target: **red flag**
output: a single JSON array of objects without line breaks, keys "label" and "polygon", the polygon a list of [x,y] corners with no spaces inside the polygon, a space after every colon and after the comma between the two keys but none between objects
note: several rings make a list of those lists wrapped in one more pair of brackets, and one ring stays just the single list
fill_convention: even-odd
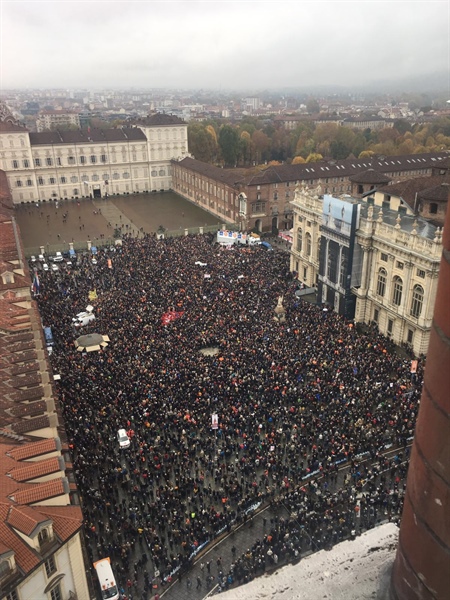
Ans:
[{"label": "red flag", "polygon": [[162,325],[166,325],[175,320],[181,317],[184,313],[184,311],[168,311],[162,315]]}]

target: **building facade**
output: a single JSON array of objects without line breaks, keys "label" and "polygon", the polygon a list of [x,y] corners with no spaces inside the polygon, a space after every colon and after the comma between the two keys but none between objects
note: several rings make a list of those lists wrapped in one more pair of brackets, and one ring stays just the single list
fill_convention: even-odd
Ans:
[{"label": "building facade", "polygon": [[6,174],[14,203],[69,199],[168,190],[172,188],[171,159],[180,159],[188,154],[187,137],[187,123],[171,115],[157,114],[124,128],[63,131],[47,131],[40,133],[31,133],[16,122],[0,122],[0,167]]},{"label": "building facade", "polygon": [[306,287],[316,287],[318,291],[318,301],[325,303],[338,312],[357,322],[368,324],[375,323],[381,332],[392,339],[397,344],[407,344],[412,347],[416,355],[426,353],[430,334],[440,258],[442,250],[440,229],[431,223],[415,216],[377,205],[372,197],[365,201],[342,195],[339,200],[348,205],[351,215],[355,206],[359,207],[354,229],[345,232],[346,219],[334,215],[331,229],[328,221],[330,196],[321,197],[320,188],[311,191],[304,187],[297,189],[293,203],[294,219],[293,238],[290,267]]},{"label": "building facade", "polygon": [[36,121],[36,127],[38,132],[42,132],[48,130],[53,130],[59,128],[80,128],[80,118],[79,113],[71,111],[55,110],[45,110],[40,112],[37,120]]},{"label": "building facade", "polygon": [[[320,184],[322,193],[332,195],[349,194],[363,196],[369,192],[374,193],[379,186],[385,186],[389,182],[394,184],[407,179],[431,175],[434,168],[448,156],[445,152],[420,155],[359,159],[289,165],[275,165],[262,170],[224,169],[190,158],[172,162],[172,186],[175,191],[192,202],[201,206],[221,218],[226,218],[235,223],[245,223],[245,229],[264,231],[290,230],[293,224],[293,212],[291,203],[296,187],[304,185],[309,188],[315,188]],[[237,197],[243,192],[247,199],[247,211],[243,219],[237,211]]]},{"label": "building facade", "polygon": [[[14,213],[14,209],[5,172],[0,172],[0,462],[0,599],[5,600],[82,600],[91,598],[82,551],[83,542],[82,533],[83,519],[68,446],[63,425],[57,415],[61,412],[54,390],[55,378],[50,367],[41,319],[30,289],[31,279]],[[23,133],[18,130],[16,142]],[[35,289],[40,284],[35,279]]]}]

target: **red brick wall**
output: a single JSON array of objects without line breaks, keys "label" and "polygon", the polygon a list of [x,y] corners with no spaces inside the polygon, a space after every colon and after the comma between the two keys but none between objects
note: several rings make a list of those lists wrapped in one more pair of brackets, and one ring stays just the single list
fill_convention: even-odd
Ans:
[{"label": "red brick wall", "polygon": [[399,539],[399,544],[392,577],[392,596],[397,600],[447,600],[450,595],[450,394],[450,210],[446,218],[443,240],[443,255],[441,261],[438,287],[422,395],[408,475],[407,488]]}]

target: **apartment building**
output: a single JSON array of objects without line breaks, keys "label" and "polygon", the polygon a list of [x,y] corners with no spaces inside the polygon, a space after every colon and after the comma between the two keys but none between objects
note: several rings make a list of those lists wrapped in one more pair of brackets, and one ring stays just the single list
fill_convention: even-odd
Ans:
[{"label": "apartment building", "polygon": [[80,118],[79,113],[73,111],[57,110],[44,110],[39,113],[36,123],[37,132],[40,132],[62,128],[80,128]]}]

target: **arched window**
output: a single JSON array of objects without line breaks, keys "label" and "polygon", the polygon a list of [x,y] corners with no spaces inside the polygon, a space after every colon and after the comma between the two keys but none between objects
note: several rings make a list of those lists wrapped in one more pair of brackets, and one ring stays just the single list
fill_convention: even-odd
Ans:
[{"label": "arched window", "polygon": [[297,233],[297,251],[300,252],[302,251],[303,238],[302,229],[300,228],[298,228]]},{"label": "arched window", "polygon": [[402,300],[402,296],[403,284],[402,279],[398,276],[394,276],[393,281],[393,288],[392,303],[397,306],[400,306]]},{"label": "arched window", "polygon": [[410,314],[416,318],[420,317],[422,311],[424,295],[424,291],[421,285],[415,285],[413,288],[411,307]]},{"label": "arched window", "polygon": [[385,269],[381,268],[378,273],[377,286],[377,295],[383,297],[384,297],[386,288],[386,281],[387,273]]},{"label": "arched window", "polygon": [[311,239],[311,235],[308,231],[305,236],[306,244],[306,256],[311,256],[311,252],[312,244]]}]

